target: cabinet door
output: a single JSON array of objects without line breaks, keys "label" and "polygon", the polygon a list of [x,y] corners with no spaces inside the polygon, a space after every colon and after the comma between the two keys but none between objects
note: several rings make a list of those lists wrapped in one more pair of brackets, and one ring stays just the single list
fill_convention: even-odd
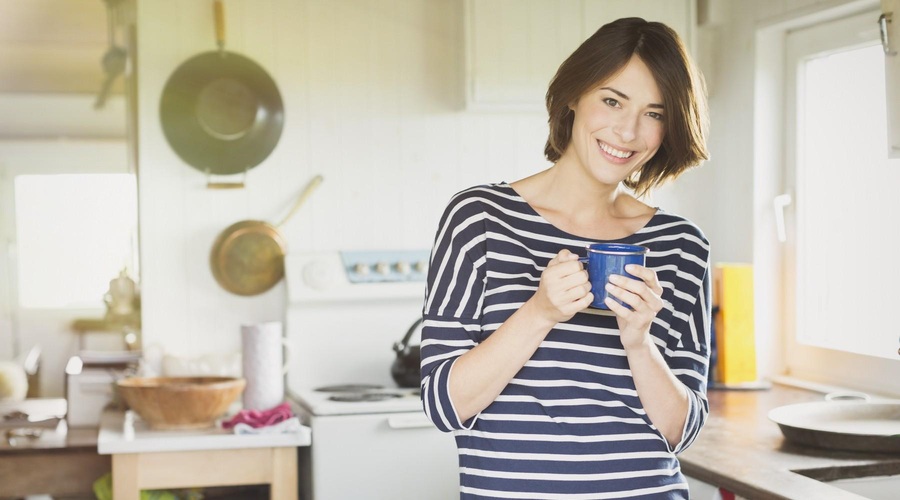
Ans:
[{"label": "cabinet door", "polygon": [[466,107],[471,110],[492,111],[500,110],[539,111],[544,110],[544,96],[550,81],[559,65],[583,40],[581,30],[581,0],[465,0],[466,80]]},{"label": "cabinet door", "polygon": [[543,111],[546,90],[558,67],[579,44],[604,24],[621,17],[642,17],[648,20],[665,22],[682,35],[691,50],[695,15],[695,0],[464,0],[466,108],[470,110],[491,111]]},{"label": "cabinet door", "polygon": [[696,16],[694,0],[585,0],[582,30],[584,40],[605,24],[623,17],[640,17],[650,21],[662,22],[676,31],[683,39],[689,51],[693,52],[693,35]]},{"label": "cabinet door", "polygon": [[885,53],[885,73],[887,100],[888,158],[900,158],[900,0],[881,0],[883,15],[879,21],[881,26],[882,34],[882,41]]}]

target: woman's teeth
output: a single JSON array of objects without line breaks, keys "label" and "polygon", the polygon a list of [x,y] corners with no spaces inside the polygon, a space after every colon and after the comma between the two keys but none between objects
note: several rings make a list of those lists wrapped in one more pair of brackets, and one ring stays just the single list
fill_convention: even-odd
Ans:
[{"label": "woman's teeth", "polygon": [[601,149],[605,152],[615,157],[624,159],[628,158],[634,154],[634,151],[621,151],[601,142],[598,142]]}]

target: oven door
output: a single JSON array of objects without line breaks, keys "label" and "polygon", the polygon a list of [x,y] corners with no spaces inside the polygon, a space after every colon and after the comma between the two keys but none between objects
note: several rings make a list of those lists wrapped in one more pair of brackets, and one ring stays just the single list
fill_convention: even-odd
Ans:
[{"label": "oven door", "polygon": [[307,476],[312,490],[306,497],[312,500],[353,499],[382,500],[450,500],[459,498],[457,451],[453,435],[438,431],[422,412],[392,413],[328,416],[313,416],[310,421],[313,439],[310,460],[301,460],[302,476]]}]

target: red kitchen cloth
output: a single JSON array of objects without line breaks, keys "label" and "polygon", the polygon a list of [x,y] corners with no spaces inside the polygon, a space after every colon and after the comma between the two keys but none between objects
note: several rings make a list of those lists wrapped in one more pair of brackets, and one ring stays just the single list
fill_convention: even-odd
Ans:
[{"label": "red kitchen cloth", "polygon": [[289,404],[286,402],[267,410],[242,410],[229,420],[222,422],[222,428],[229,429],[240,423],[244,423],[254,428],[264,427],[280,423],[294,416],[290,408]]}]

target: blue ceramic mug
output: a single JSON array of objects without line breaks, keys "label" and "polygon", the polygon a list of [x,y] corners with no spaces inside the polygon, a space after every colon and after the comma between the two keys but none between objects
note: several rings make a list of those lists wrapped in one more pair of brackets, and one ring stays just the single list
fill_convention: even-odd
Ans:
[{"label": "blue ceramic mug", "polygon": [[[635,279],[640,279],[625,271],[625,266],[629,264],[645,265],[645,259],[648,248],[643,246],[613,243],[598,243],[586,247],[587,256],[579,259],[582,263],[586,263],[592,290],[594,297],[590,307],[609,310],[604,301],[609,296],[606,290],[610,275],[615,274],[621,275]],[[612,297],[616,302],[628,306],[616,298]]]}]

